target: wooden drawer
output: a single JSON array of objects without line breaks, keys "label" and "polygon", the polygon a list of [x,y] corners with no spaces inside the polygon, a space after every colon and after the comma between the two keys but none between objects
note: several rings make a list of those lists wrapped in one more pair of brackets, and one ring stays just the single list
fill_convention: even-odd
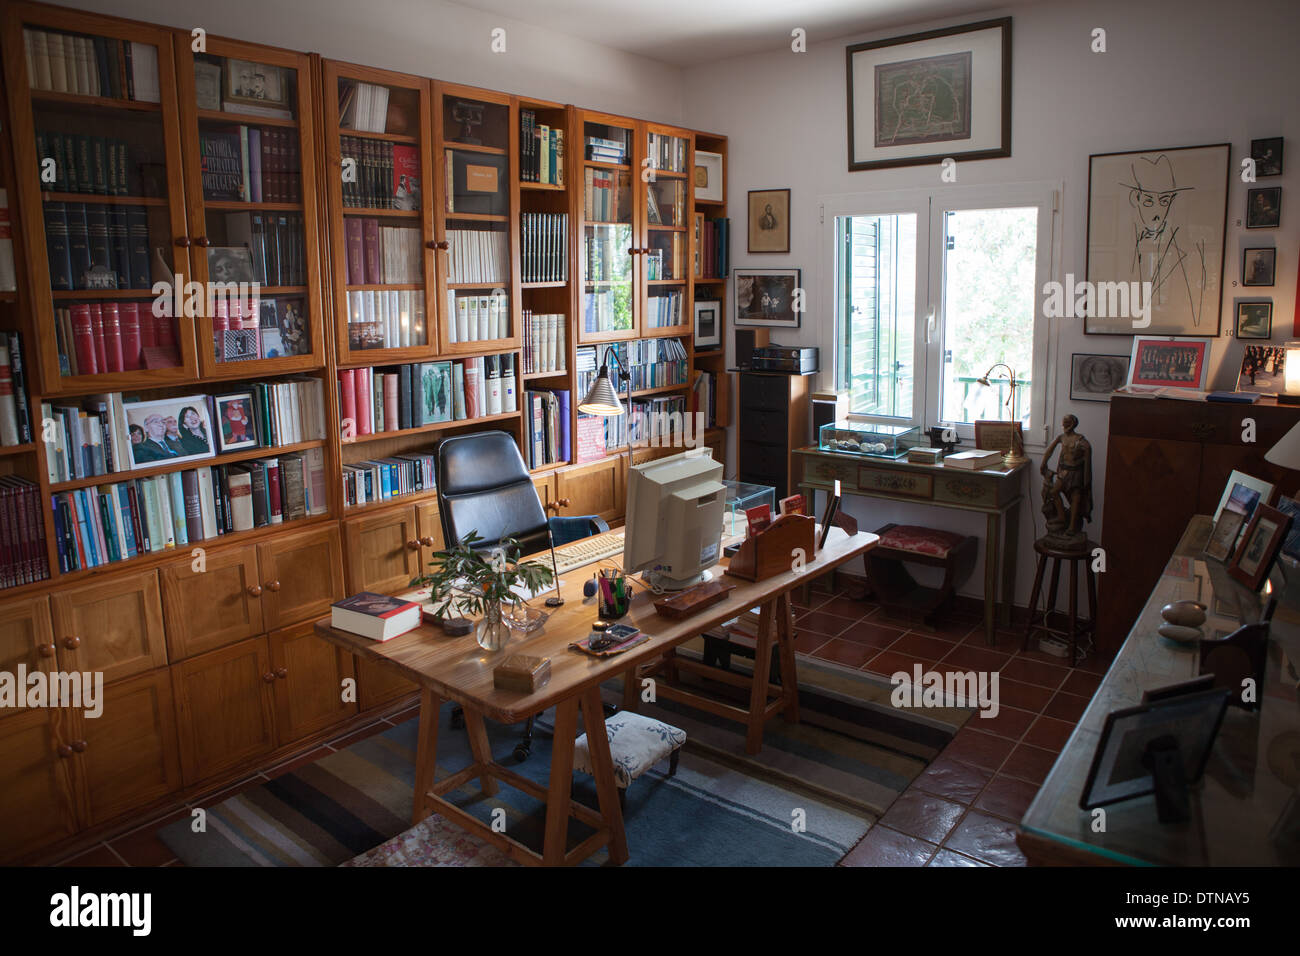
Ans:
[{"label": "wooden drawer", "polygon": [[55,710],[42,708],[0,718],[0,861],[8,860],[76,833],[77,822],[70,777],[70,759],[61,759],[57,754],[58,741],[55,730]]},{"label": "wooden drawer", "polygon": [[419,526],[414,506],[407,506],[344,520],[342,525],[346,556],[347,591],[350,595],[364,590],[388,594],[408,590],[410,581],[419,572]]},{"label": "wooden drawer", "polygon": [[159,568],[168,651],[173,662],[231,644],[263,632],[263,594],[255,547],[245,547],[207,553],[203,564],[197,566],[187,557]]},{"label": "wooden drawer", "polygon": [[[56,656],[48,599],[44,596],[14,600],[0,604],[0,672],[17,675],[20,665],[25,666],[27,674],[53,670]],[[15,710],[24,710],[25,695],[20,695]],[[6,715],[8,711],[0,710],[0,715]]]},{"label": "wooden drawer", "polygon": [[312,622],[268,634],[272,671],[276,674],[275,693],[277,739],[282,746],[347,719],[358,711],[357,701],[343,702],[343,680],[355,678],[352,654],[316,636]]},{"label": "wooden drawer", "polygon": [[262,590],[262,627],[268,631],[305,621],[313,621],[330,613],[330,605],[345,596],[340,535],[336,525],[331,524],[295,533],[278,536],[258,545],[257,550]]},{"label": "wooden drawer", "polygon": [[[739,394],[740,407],[744,413],[739,422],[742,432],[748,431],[749,411],[761,409],[784,412],[790,407],[790,377],[783,375],[766,375],[751,373],[740,373]],[[783,425],[781,431],[785,430]]]},{"label": "wooden drawer", "polygon": [[190,785],[257,758],[275,748],[275,678],[265,638],[258,637],[193,658],[171,667],[184,783]]},{"label": "wooden drawer", "polygon": [[556,473],[558,497],[569,499],[570,504],[566,511],[570,516],[597,515],[608,522],[615,521],[622,517],[625,505],[625,456],[612,456],[599,461],[562,469]]},{"label": "wooden drawer", "polygon": [[116,576],[109,580],[55,591],[50,599],[59,666],[62,670],[103,672],[105,681],[110,682],[152,670],[168,663],[158,580],[156,571],[136,574]]}]

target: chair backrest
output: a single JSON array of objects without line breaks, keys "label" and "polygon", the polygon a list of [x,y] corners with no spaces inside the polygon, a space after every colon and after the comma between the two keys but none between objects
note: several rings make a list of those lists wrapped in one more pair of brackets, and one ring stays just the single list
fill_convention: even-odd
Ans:
[{"label": "chair backrest", "polygon": [[536,553],[549,545],[547,518],[515,439],[503,431],[489,431],[446,438],[437,447],[438,495],[444,539],[450,546],[473,531],[482,539],[480,549],[494,547],[503,539],[509,537],[518,540],[521,554]]}]

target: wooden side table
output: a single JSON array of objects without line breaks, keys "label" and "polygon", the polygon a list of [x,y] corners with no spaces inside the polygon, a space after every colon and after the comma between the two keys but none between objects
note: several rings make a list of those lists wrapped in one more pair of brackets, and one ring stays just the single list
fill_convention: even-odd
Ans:
[{"label": "wooden side table", "polygon": [[[1074,548],[1064,548],[1052,545],[1040,538],[1034,545],[1038,560],[1029,606],[1030,615],[1025,631],[1022,649],[1027,651],[1034,631],[1043,631],[1054,636],[1063,636],[1068,640],[1070,651],[1070,666],[1074,667],[1077,661],[1077,638],[1083,633],[1095,635],[1096,607],[1096,582],[1091,563],[1092,553],[1097,546],[1091,539]],[[1068,617],[1064,631],[1053,627],[1049,621],[1055,610],[1061,565],[1068,562]],[[1078,572],[1081,563],[1086,577],[1088,608],[1088,618],[1082,621],[1078,620]],[[1047,565],[1049,560],[1053,562],[1046,607],[1041,616],[1036,610]]]}]

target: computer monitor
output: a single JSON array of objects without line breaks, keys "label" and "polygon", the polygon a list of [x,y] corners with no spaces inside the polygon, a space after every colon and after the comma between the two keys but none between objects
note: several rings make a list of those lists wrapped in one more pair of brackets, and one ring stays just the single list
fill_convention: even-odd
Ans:
[{"label": "computer monitor", "polygon": [[713,460],[709,448],[699,448],[631,467],[628,478],[623,567],[626,574],[642,571],[645,582],[659,590],[680,590],[711,579],[708,569],[719,561],[725,492],[722,464]]}]

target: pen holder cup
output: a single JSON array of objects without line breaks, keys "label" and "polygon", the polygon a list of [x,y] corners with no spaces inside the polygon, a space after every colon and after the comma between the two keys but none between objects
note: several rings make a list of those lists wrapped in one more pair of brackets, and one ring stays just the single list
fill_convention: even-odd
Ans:
[{"label": "pen holder cup", "polygon": [[621,574],[612,576],[599,575],[596,577],[598,617],[605,620],[616,620],[628,614],[633,593],[631,583],[626,576]]}]

